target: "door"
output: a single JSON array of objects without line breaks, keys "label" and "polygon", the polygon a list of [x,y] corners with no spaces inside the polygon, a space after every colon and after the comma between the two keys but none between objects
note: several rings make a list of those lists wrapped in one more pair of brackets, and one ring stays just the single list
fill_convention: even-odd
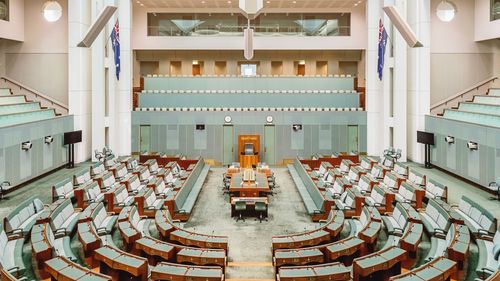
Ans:
[{"label": "door", "polygon": [[200,64],[194,64],[196,65],[192,65],[192,75],[195,76],[200,76],[201,74],[201,68]]},{"label": "door", "polygon": [[349,125],[348,128],[348,151],[349,153],[353,151],[358,152],[358,126],[356,125]]},{"label": "door", "polygon": [[266,125],[265,127],[264,134],[264,160],[267,164],[272,165],[276,164],[275,153],[275,126],[270,125]]},{"label": "door", "polygon": [[301,64],[299,64],[297,70],[297,76],[305,76],[305,65]]},{"label": "door", "polygon": [[151,129],[152,128],[148,125],[141,125],[140,128],[140,151],[143,152],[145,151],[148,152],[150,151]]},{"label": "door", "polygon": [[223,128],[223,165],[230,165],[233,161],[234,163],[234,129],[232,125],[224,125]]}]

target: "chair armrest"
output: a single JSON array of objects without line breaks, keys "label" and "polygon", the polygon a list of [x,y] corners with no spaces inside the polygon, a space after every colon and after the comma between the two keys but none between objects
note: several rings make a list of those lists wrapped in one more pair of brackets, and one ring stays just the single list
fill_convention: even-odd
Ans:
[{"label": "chair armrest", "polygon": [[323,211],[319,210],[315,210],[314,209],[313,214],[323,214]]},{"label": "chair armrest", "polygon": [[182,209],[181,209],[177,211],[177,213],[184,214],[186,213],[186,211]]},{"label": "chair armrest", "polygon": [[380,203],[374,203],[374,206],[376,207],[380,207],[383,205]]}]

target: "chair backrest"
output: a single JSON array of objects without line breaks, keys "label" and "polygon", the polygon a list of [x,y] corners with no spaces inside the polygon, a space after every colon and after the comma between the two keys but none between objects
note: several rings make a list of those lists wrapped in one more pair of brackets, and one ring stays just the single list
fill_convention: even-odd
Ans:
[{"label": "chair backrest", "polygon": [[8,238],[6,233],[3,228],[1,224],[0,225],[0,263],[0,267],[3,267],[4,261],[4,255],[6,246],[8,242]]},{"label": "chair backrest", "polygon": [[365,175],[361,176],[358,182],[358,188],[363,191],[370,191],[371,186],[371,182],[370,178]]},{"label": "chair backrest", "polygon": [[375,186],[374,186],[371,193],[370,192],[370,196],[376,203],[383,204],[385,203],[385,192],[377,185]]},{"label": "chair backrest", "polygon": [[414,170],[410,170],[408,176],[408,180],[413,183],[417,185],[424,186],[426,183],[426,176]]},{"label": "chair backrest", "polygon": [[444,185],[432,179],[427,180],[426,191],[430,193],[435,196],[440,197],[444,197],[446,193],[447,187]]},{"label": "chair backrest", "polygon": [[117,164],[117,160],[115,156],[114,155],[110,155],[106,157],[104,161],[104,166],[108,168],[116,165]]},{"label": "chair backrest", "polygon": [[148,207],[153,206],[153,205],[156,200],[156,196],[152,189],[150,189],[145,193],[144,198],[145,196],[145,207]]},{"label": "chair backrest", "polygon": [[451,217],[449,213],[438,203],[433,199],[429,199],[425,212],[439,227],[441,229],[445,231],[447,231],[451,224]]},{"label": "chair backrest", "polygon": [[400,162],[396,162],[394,165],[394,171],[400,175],[406,177],[408,176],[408,166]]},{"label": "chair backrest", "polygon": [[351,165],[352,167],[353,162],[351,160],[347,159],[343,159],[341,162],[340,166],[340,170],[344,173],[348,173],[350,168]]},{"label": "chair backrest", "polygon": [[76,173],[73,177],[74,185],[80,186],[90,181],[91,179],[91,175],[89,167]]},{"label": "chair backrest", "polygon": [[[246,201],[236,201],[235,204],[236,207],[246,207],[247,204]],[[258,203],[263,203],[261,202],[255,202]]]},{"label": "chair backrest", "polygon": [[396,188],[397,186],[397,177],[393,174],[391,172],[387,172],[384,177],[383,180],[383,182],[387,187],[392,188]]},{"label": "chair backrest", "polygon": [[102,192],[100,187],[99,186],[96,182],[92,182],[92,183],[84,187],[84,200],[93,200],[97,198]]},{"label": "chair backrest", "polygon": [[402,196],[404,198],[408,200],[412,200],[413,201],[416,197],[415,191],[416,191],[415,187],[414,187],[410,184],[406,182],[403,182],[398,190],[398,194]]},{"label": "chair backrest", "polygon": [[116,182],[116,180],[112,172],[108,172],[103,176],[102,181],[102,188],[108,189],[112,187]]},{"label": "chair backrest", "polygon": [[73,182],[71,178],[68,178],[64,180],[57,183],[53,186],[53,193],[55,197],[64,197],[68,194],[72,193],[74,190]]},{"label": "chair backrest", "polygon": [[115,198],[115,202],[113,203],[117,204],[124,203],[129,196],[129,194],[127,190],[124,185],[122,185],[114,191],[113,194]]},{"label": "chair backrest", "polygon": [[121,164],[117,167],[116,172],[116,176],[119,178],[121,178],[127,175],[128,173],[128,172],[127,168],[125,164]]},{"label": "chair backrest", "polygon": [[103,203],[101,201],[93,211],[91,216],[94,224],[97,228],[101,226],[108,216],[108,215],[105,208]]},{"label": "chair backrest", "polygon": [[103,162],[100,162],[93,164],[91,168],[91,174],[94,175],[94,176],[102,173],[107,170],[106,169],[105,166]]},{"label": "chair backrest", "polygon": [[129,191],[133,192],[138,191],[139,191],[140,187],[141,187],[141,183],[138,176],[134,174],[134,175],[129,178],[128,181],[128,185]]},{"label": "chair backrest", "polygon": [[56,230],[60,228],[65,222],[75,211],[73,207],[72,203],[70,199],[67,199],[54,209],[50,215],[50,221],[52,229]]},{"label": "chair backrest", "polygon": [[141,181],[144,180],[148,179],[150,176],[150,172],[148,168],[144,166],[142,166],[140,172],[139,177]]},{"label": "chair backrest", "polygon": [[370,172],[371,175],[375,178],[382,178],[383,173],[383,169],[380,165],[376,164],[374,164]]}]

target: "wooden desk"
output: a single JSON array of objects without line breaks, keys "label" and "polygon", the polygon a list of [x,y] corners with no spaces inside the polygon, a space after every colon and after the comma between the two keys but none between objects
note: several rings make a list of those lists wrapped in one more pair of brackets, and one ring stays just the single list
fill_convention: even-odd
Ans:
[{"label": "wooden desk", "polygon": [[259,162],[259,155],[241,155],[239,156],[239,160],[241,167],[242,168],[252,168],[258,164]]},{"label": "wooden desk", "polygon": [[257,202],[261,202],[265,203],[266,207],[266,210],[263,215],[264,217],[268,217],[268,201],[267,197],[233,197],[229,200],[231,200],[231,217],[233,217],[237,216],[237,214],[235,210],[235,206],[236,202],[242,202],[240,201],[246,202],[247,209],[245,213],[249,214],[253,214],[258,216],[257,212],[255,210],[255,203]]},{"label": "wooden desk", "polygon": [[164,261],[168,261],[173,259],[175,252],[174,245],[154,238],[145,236],[135,242],[135,248],[143,252],[150,257],[158,257]]},{"label": "wooden desk", "polygon": [[186,281],[224,281],[224,276],[222,268],[218,266],[197,266],[168,263],[163,262],[152,268],[151,275],[151,281],[165,280]]},{"label": "wooden desk", "polygon": [[[438,257],[427,263],[417,268],[412,269],[412,270],[397,276],[392,277],[388,280],[422,280],[431,281],[450,280],[453,274],[457,273],[457,267],[455,262],[444,257]],[[493,280],[498,280],[496,279],[490,279]]]},{"label": "wooden desk", "polygon": [[220,266],[224,268],[226,264],[226,254],[224,250],[220,249],[210,249],[188,248],[184,248],[177,253],[176,257],[177,263],[187,263],[201,266],[208,265],[215,265]]},{"label": "wooden desk", "polygon": [[66,281],[77,280],[84,280],[103,281],[107,280],[110,281],[113,279],[111,277],[106,275],[95,272],[87,268],[81,266],[63,257],[56,257],[56,258],[49,260],[45,262],[45,268],[46,272],[50,275],[52,280]]},{"label": "wooden desk", "polygon": [[332,263],[319,265],[309,266],[294,266],[290,267],[286,266],[280,268],[278,272],[277,281],[286,281],[309,280],[332,280],[345,281],[350,280],[350,270],[342,264],[337,262],[338,263]]},{"label": "wooden desk", "polygon": [[[270,192],[269,184],[267,180],[267,176],[262,173],[256,173],[256,182],[243,182],[243,173],[232,174],[231,181],[229,191],[232,195],[233,193],[235,197],[263,197],[268,195],[266,194]],[[257,184],[257,186],[254,185]]]},{"label": "wooden desk", "polygon": [[285,265],[289,265],[298,266],[310,264],[315,263],[313,264],[320,263],[324,263],[324,256],[322,252],[318,249],[314,248],[308,248],[304,249],[281,249],[275,251],[273,260],[275,267],[279,267]]},{"label": "wooden desk", "polygon": [[112,277],[113,281],[117,281],[121,280],[119,274],[120,273],[115,271],[121,271],[127,274],[138,278],[141,280],[146,281],[148,278],[148,262],[146,258],[136,256],[115,248],[109,246],[105,246],[98,249],[94,252],[94,258],[101,263],[100,264],[101,272],[107,273],[109,270],[109,274],[113,276]]},{"label": "wooden desk", "polygon": [[388,280],[390,276],[401,274],[401,262],[407,259],[407,252],[403,249],[392,246],[366,256],[355,259],[352,266],[353,276],[353,281],[364,280]]}]

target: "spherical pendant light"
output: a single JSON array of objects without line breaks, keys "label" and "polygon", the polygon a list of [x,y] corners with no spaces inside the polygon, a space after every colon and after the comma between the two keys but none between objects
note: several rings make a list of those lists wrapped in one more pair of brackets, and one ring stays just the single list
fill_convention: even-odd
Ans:
[{"label": "spherical pendant light", "polygon": [[62,7],[57,1],[53,0],[49,0],[44,4],[43,9],[43,15],[45,19],[49,22],[55,22],[59,20],[61,18],[62,14]]},{"label": "spherical pendant light", "polygon": [[457,11],[455,5],[449,1],[444,0],[439,4],[438,5],[436,10],[436,14],[439,19],[444,22],[449,22],[454,19],[455,16]]}]

